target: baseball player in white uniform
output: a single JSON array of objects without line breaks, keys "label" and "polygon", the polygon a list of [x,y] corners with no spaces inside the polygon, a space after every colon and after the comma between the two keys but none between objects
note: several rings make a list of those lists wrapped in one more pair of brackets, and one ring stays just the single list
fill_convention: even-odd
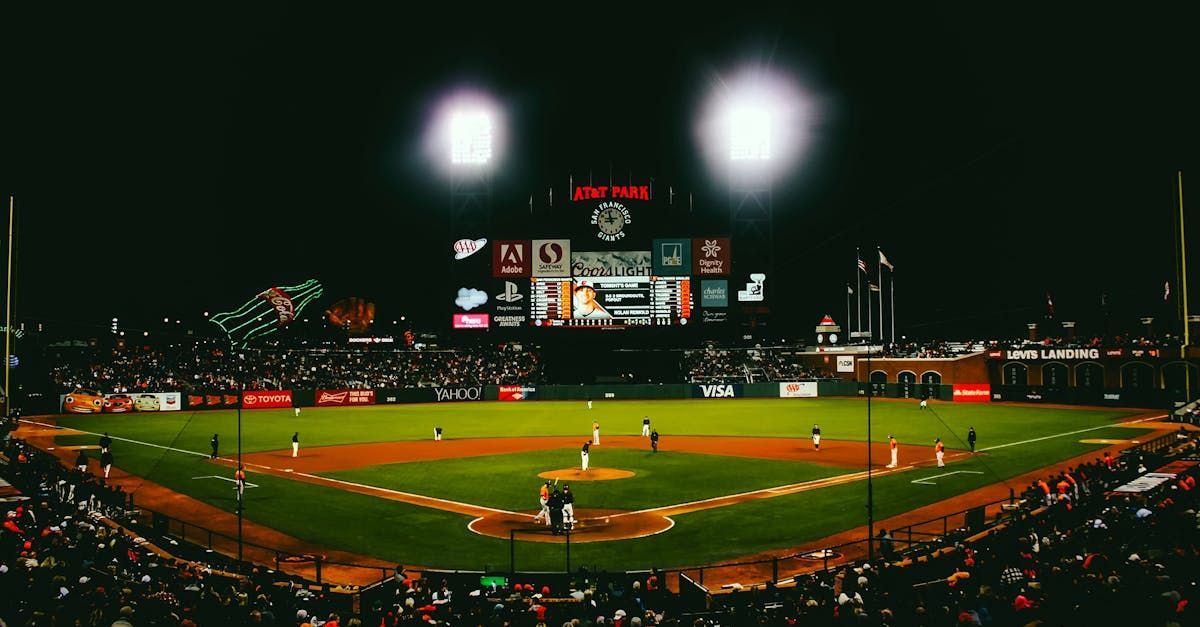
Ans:
[{"label": "baseball player in white uniform", "polygon": [[563,501],[563,522],[569,526],[573,525],[577,522],[574,517],[574,512],[573,508],[574,498],[573,494],[570,492],[569,485],[565,484],[564,485],[562,493]]},{"label": "baseball player in white uniform", "polygon": [[820,447],[821,431],[819,425],[814,424],[812,431],[812,439],[814,446],[815,450],[819,451]]},{"label": "baseball player in white uniform", "polygon": [[922,398],[919,404],[919,408],[923,410],[927,408],[927,400],[926,398]]},{"label": "baseball player in white uniform", "polygon": [[898,443],[894,436],[889,434],[888,439],[890,448],[891,462],[885,467],[890,468],[896,468],[898,464]]},{"label": "baseball player in white uniform", "polygon": [[299,442],[298,437],[298,432],[295,432],[292,437],[292,448],[293,452],[292,456],[293,458],[298,457]]},{"label": "baseball player in white uniform", "polygon": [[644,437],[648,437],[650,433],[650,420],[647,415],[643,418],[641,435]]},{"label": "baseball player in white uniform", "polygon": [[587,407],[590,411],[593,407],[593,403],[592,399],[588,398],[587,401]]},{"label": "baseball player in white uniform", "polygon": [[589,467],[589,448],[592,443],[585,441],[581,448],[581,471],[587,471]]},{"label": "baseball player in white uniform", "polygon": [[600,426],[598,422],[594,421],[592,427],[592,445],[600,445]]},{"label": "baseball player in white uniform", "polygon": [[299,408],[298,406],[294,408],[294,415],[295,417],[299,417],[301,412],[300,406]]}]

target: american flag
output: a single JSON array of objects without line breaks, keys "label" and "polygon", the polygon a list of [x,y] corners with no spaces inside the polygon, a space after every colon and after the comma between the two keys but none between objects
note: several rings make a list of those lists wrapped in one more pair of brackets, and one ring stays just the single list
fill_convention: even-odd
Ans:
[{"label": "american flag", "polygon": [[865,261],[860,258],[858,258],[857,263],[858,263],[858,267],[863,273],[867,273],[867,266]]}]

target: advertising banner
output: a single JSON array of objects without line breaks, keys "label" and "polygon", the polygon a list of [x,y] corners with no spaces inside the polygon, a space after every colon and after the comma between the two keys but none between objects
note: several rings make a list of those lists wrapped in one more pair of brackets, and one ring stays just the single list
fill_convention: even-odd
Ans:
[{"label": "advertising banner", "polygon": [[810,382],[779,382],[779,396],[782,398],[814,398],[818,396],[818,389],[817,382],[814,381]]},{"label": "advertising banner", "polygon": [[518,277],[529,277],[531,273],[530,257],[533,243],[529,240],[499,240],[494,243],[493,250],[492,275],[497,278]]},{"label": "advertising banner", "polygon": [[486,313],[471,314],[455,313],[452,318],[452,325],[454,329],[488,329],[490,326],[490,315]]},{"label": "advertising banner", "polygon": [[852,373],[855,371],[854,362],[854,356],[836,356],[836,371],[840,373]]},{"label": "advertising banner", "polygon": [[536,277],[567,277],[571,276],[570,266],[572,257],[570,239],[544,239],[542,240],[532,240],[531,276]]},{"label": "advertising banner", "polygon": [[572,308],[572,319],[612,319],[649,318],[652,312],[651,287],[649,277],[638,277],[603,277],[592,279],[580,279],[574,282]]},{"label": "advertising banner", "polygon": [[207,393],[205,394],[189,394],[186,398],[188,408],[217,408],[236,407],[239,397],[235,394]]},{"label": "advertising banner", "polygon": [[471,387],[438,387],[432,388],[437,402],[470,401],[478,401],[483,399],[483,390],[482,386],[473,386]]},{"label": "advertising banner", "polygon": [[729,276],[731,269],[731,247],[729,238],[697,238],[692,241],[693,274],[699,276]]},{"label": "advertising banner", "polygon": [[371,389],[333,390],[323,390],[317,389],[315,397],[315,405],[320,406],[368,405],[375,405],[375,391]]},{"label": "advertising banner", "polygon": [[954,402],[991,402],[992,396],[990,384],[985,383],[979,384],[963,384],[953,383],[952,396]]},{"label": "advertising banner", "polygon": [[648,276],[652,275],[651,251],[606,251],[588,252],[571,252],[571,275],[578,277],[623,277]]},{"label": "advertising banner", "polygon": [[242,405],[244,409],[289,408],[293,405],[292,390],[283,390],[281,391],[244,391],[242,394]]},{"label": "advertising banner", "polygon": [[654,239],[652,245],[653,264],[652,264],[653,274],[657,276],[689,276],[692,264],[691,260],[692,244],[690,239],[672,238],[674,239],[663,238],[665,239]]},{"label": "advertising banner", "polygon": [[740,302],[762,302],[765,297],[765,287],[766,275],[763,273],[750,273],[750,281],[745,284],[745,289],[737,291],[737,300]]},{"label": "advertising banner", "polygon": [[742,384],[697,384],[692,386],[692,395],[696,398],[738,398],[742,396]]},{"label": "advertising banner", "polygon": [[728,307],[728,281],[723,279],[717,280],[705,279],[701,281],[701,306],[706,308],[709,307]]},{"label": "advertising banner", "polygon": [[532,386],[510,385],[499,385],[498,400],[503,401],[513,401],[536,400],[537,396],[536,388]]},{"label": "advertising banner", "polygon": [[527,296],[530,292],[529,287],[531,283],[527,280],[502,280],[502,286],[497,289],[494,300],[492,324],[497,327],[519,327],[524,325],[528,317],[528,308],[530,300]]},{"label": "advertising banner", "polygon": [[59,408],[66,413],[120,413],[143,412],[178,411],[182,409],[182,394],[177,392],[163,393],[125,393],[93,394],[86,390],[77,390],[69,394],[60,395]]}]

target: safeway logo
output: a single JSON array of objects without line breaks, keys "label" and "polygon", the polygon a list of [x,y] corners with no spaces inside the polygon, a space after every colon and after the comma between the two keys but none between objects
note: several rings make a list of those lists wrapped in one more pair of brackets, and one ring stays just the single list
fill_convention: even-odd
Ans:
[{"label": "safeway logo", "polygon": [[558,264],[563,258],[564,252],[562,246],[557,243],[553,242],[551,243],[543,244],[538,251],[540,261],[544,264]]},{"label": "safeway logo", "polygon": [[736,395],[732,385],[724,385],[719,384],[715,385],[700,385],[703,397],[708,398],[734,398]]},{"label": "safeway logo", "polygon": [[515,302],[523,299],[523,295],[519,293],[517,285],[510,281],[505,281],[505,290],[503,293],[496,296],[496,300],[504,302]]},{"label": "safeway logo", "polygon": [[335,393],[329,392],[322,392],[318,398],[317,403],[325,403],[344,404],[349,396],[349,390]]}]

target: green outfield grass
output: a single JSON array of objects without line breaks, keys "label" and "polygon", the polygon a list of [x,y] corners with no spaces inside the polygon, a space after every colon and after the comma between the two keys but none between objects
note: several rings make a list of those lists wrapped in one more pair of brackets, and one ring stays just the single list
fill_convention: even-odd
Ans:
[{"label": "green outfield grass", "polygon": [[[577,507],[636,510],[767,488],[842,474],[848,470],[807,463],[673,452],[595,447],[591,455],[593,466],[627,470],[636,473],[634,478],[616,480],[571,482],[577,501]],[[579,451],[572,448],[524,453],[381,465],[320,474],[336,478],[370,485],[514,511],[538,510],[537,492],[542,480],[537,475],[544,470],[579,467]]]},{"label": "green outfield grass", "polygon": [[[324,409],[306,408],[298,419],[288,410],[245,411],[242,435],[246,452],[289,448],[291,432],[299,430],[305,446],[429,438],[434,424],[445,428],[447,437],[518,437],[528,435],[587,435],[595,418],[605,434],[637,434],[644,414],[666,438],[673,434],[807,437],[814,422],[820,423],[827,439],[865,440],[865,402],[860,399],[746,400],[598,401],[590,412],[582,402],[475,403]],[[1114,411],[936,403],[924,412],[913,402],[874,402],[872,440],[882,441],[892,432],[904,443],[930,444],[939,435],[953,448],[963,448],[967,426],[976,426],[981,449],[999,446],[985,455],[952,463],[951,469],[973,471],[934,479],[935,485],[913,484],[912,480],[939,474],[938,469],[923,469],[882,477],[876,481],[876,516],[880,519],[938,501],[1100,448],[1078,442],[1084,438],[1134,438],[1145,430],[1110,427],[1127,414]],[[262,486],[246,493],[247,518],[326,546],[403,562],[454,568],[508,567],[508,541],[477,536],[466,529],[469,517],[251,472],[249,480]],[[649,538],[572,546],[574,563],[611,568],[694,565],[811,541],[864,523],[865,484],[854,483],[677,516],[672,530]],[[119,441],[113,449],[120,468],[232,512],[235,502],[229,482],[192,478],[223,473],[207,461],[208,440],[215,431],[223,437],[222,455],[235,451],[236,414],[224,411],[171,414],[61,417],[64,426],[201,454],[197,455]],[[723,457],[714,465],[713,456],[614,449],[602,451],[622,463],[593,464],[634,470],[637,478],[572,486],[593,501],[579,506],[632,509],[849,472],[801,463]],[[332,473],[340,477],[401,490],[433,485],[442,497],[507,508],[527,509],[538,472],[578,464],[577,450],[552,451],[392,465]],[[519,569],[562,568],[562,546],[522,542],[517,552]],[[59,437],[59,445],[95,443],[95,435]],[[710,469],[733,463],[739,472],[713,476]]]}]

